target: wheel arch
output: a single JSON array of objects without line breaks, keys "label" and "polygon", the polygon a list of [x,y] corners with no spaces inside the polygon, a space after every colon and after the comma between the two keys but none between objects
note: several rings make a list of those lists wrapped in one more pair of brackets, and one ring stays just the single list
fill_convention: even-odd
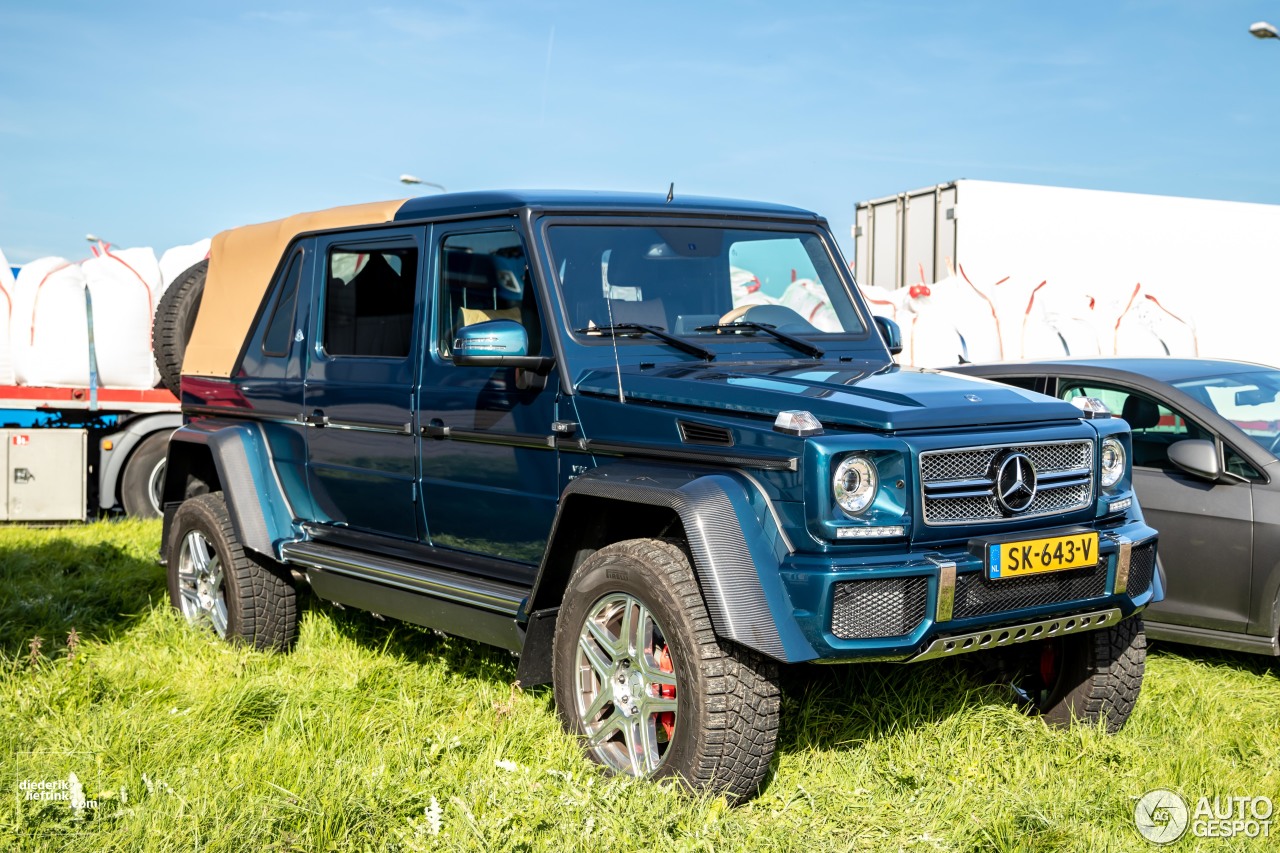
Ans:
[{"label": "wheel arch", "polygon": [[257,424],[209,419],[189,423],[175,431],[170,439],[163,496],[164,526],[161,560],[168,561],[168,539],[173,515],[186,497],[190,476],[203,481],[210,491],[222,491],[235,533],[242,547],[274,559],[278,543],[295,537],[294,513],[276,476],[267,443]]},{"label": "wheel arch", "polygon": [[717,635],[785,663],[809,660],[817,655],[792,618],[790,601],[779,575],[780,562],[792,548],[772,512],[759,510],[752,504],[768,500],[753,481],[738,472],[715,470],[696,472],[621,463],[592,471],[572,481],[563,494],[547,548],[524,613],[528,621],[519,674],[522,685],[544,683],[550,679],[550,642],[557,612],[573,569],[602,546],[623,539],[680,537],[689,554],[707,610]]},{"label": "wheel arch", "polygon": [[106,511],[121,503],[121,488],[124,472],[132,460],[135,452],[144,440],[155,433],[177,429],[182,425],[182,415],[175,413],[160,413],[130,418],[117,430],[104,436],[101,441],[112,441],[112,450],[101,449],[99,464],[99,506]]}]

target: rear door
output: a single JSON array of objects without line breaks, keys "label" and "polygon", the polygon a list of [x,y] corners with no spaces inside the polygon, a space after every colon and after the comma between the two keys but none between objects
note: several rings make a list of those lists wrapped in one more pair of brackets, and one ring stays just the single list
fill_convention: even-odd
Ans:
[{"label": "rear door", "polygon": [[304,371],[307,360],[305,332],[311,297],[311,283],[317,276],[314,240],[300,240],[285,256],[242,357],[239,370],[233,379],[245,404],[251,409],[259,425],[281,486],[293,512],[303,517],[312,517],[306,474],[307,454],[305,428],[302,421]]},{"label": "rear door", "polygon": [[422,228],[399,228],[324,236],[316,242],[322,264],[313,310],[312,337],[304,393],[303,418],[307,425],[308,483],[319,523],[412,541],[419,537],[414,399],[417,378],[415,353],[421,325]]}]

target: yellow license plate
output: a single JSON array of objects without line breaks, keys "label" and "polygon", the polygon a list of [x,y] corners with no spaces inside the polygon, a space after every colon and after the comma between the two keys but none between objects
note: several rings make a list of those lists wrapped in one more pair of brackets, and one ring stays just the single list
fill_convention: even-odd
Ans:
[{"label": "yellow license plate", "polygon": [[988,544],[988,578],[995,580],[1094,566],[1098,563],[1098,534],[1094,532],[1083,533],[1029,540]]}]

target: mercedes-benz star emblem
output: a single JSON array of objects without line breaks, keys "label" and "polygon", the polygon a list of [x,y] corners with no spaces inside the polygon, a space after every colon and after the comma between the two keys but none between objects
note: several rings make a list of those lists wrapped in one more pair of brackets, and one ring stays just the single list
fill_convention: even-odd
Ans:
[{"label": "mercedes-benz star emblem", "polygon": [[1019,452],[1007,454],[999,464],[996,475],[996,498],[1003,509],[1010,515],[1025,511],[1031,504],[1036,494],[1037,484],[1036,472],[1031,460],[1026,454]]}]

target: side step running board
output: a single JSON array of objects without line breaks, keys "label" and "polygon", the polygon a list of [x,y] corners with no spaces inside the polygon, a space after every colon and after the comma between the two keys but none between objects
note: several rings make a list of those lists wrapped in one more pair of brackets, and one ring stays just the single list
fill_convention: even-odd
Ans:
[{"label": "side step running board", "polygon": [[439,599],[454,602],[508,616],[514,616],[529,593],[528,588],[480,577],[470,576],[417,563],[315,542],[286,543],[282,548],[282,557],[286,562],[398,588]]}]

